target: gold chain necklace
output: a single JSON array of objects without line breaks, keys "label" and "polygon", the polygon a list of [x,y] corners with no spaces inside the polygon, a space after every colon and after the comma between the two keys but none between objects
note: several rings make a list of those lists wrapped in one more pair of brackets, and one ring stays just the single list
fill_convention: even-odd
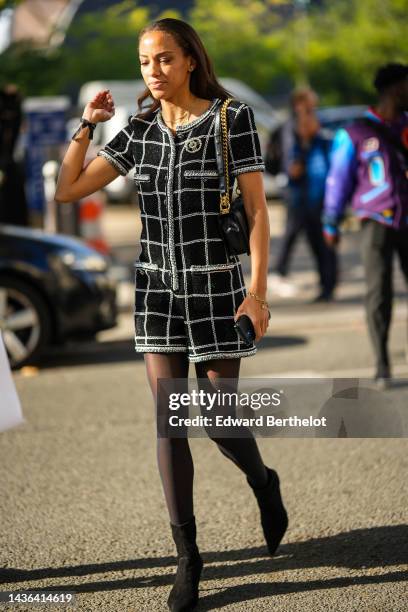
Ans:
[{"label": "gold chain necklace", "polygon": [[[188,120],[190,117],[191,112],[187,111],[175,119],[173,120],[166,119],[162,114],[164,120],[166,124],[171,124],[172,127],[178,121],[182,119],[188,115]],[[178,124],[181,125],[183,124]]]}]

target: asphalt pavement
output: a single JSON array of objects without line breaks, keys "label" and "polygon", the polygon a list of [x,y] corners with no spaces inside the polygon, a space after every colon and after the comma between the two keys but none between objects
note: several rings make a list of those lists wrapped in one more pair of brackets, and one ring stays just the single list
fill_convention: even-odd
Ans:
[{"label": "asphalt pavement", "polygon": [[[109,208],[104,226],[121,276],[119,327],[99,334],[98,341],[71,345],[49,352],[38,369],[27,369],[14,375],[26,423],[0,435],[0,576],[2,591],[29,589],[76,592],[75,610],[90,612],[163,612],[174,577],[175,557],[156,461],[154,409],[142,356],[133,352],[132,303],[132,262],[138,257],[138,222],[135,208]],[[350,438],[345,433],[343,438],[257,438],[265,463],[277,469],[291,524],[275,558],[268,557],[263,541],[255,501],[242,473],[218,451],[211,439],[190,439],[195,468],[194,493],[199,545],[204,561],[198,610],[302,612],[405,612],[408,608],[407,452],[404,438]],[[341,245],[342,279],[335,303],[311,306],[310,299],[317,293],[316,278],[306,244],[299,243],[291,277],[298,293],[283,300],[271,290],[271,324],[255,356],[241,360],[241,377],[296,377],[363,378],[372,376],[372,354],[366,331],[362,301],[364,293],[363,274],[358,254],[359,234],[350,228]],[[395,274],[396,297],[390,345],[396,384],[384,394],[390,407],[407,391],[405,288],[397,268]],[[277,253],[284,217],[281,205],[271,205],[271,265]],[[9,610],[71,609],[64,605],[40,606],[14,604]],[[243,259],[244,272],[249,273],[248,261]]]}]

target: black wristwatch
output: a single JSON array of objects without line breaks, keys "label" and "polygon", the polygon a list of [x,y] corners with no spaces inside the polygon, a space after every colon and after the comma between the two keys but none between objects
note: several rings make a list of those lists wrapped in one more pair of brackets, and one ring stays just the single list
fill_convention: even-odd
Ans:
[{"label": "black wristwatch", "polygon": [[84,127],[88,127],[89,129],[89,139],[92,140],[93,138],[93,133],[96,127],[96,124],[91,122],[84,118],[81,118],[80,124],[75,132],[72,137],[72,140],[76,140],[76,137],[82,129]]}]

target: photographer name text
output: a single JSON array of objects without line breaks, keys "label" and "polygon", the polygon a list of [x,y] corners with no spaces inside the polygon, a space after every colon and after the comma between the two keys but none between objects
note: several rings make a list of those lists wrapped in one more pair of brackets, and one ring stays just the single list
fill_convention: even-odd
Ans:
[{"label": "photographer name text", "polygon": [[211,427],[214,425],[218,427],[262,427],[266,426],[271,427],[327,427],[327,417],[318,418],[311,415],[307,417],[290,416],[284,418],[280,418],[273,415],[260,415],[256,417],[236,417],[219,415],[212,417],[198,415],[192,418],[182,417],[175,415],[169,416],[169,425],[173,427]]}]

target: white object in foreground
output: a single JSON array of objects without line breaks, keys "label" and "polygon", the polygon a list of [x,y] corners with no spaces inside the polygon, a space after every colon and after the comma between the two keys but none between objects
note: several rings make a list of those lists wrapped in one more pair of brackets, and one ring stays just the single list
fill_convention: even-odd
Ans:
[{"label": "white object in foreground", "polygon": [[12,375],[7,354],[5,348],[1,331],[0,332],[0,432],[4,431],[25,422]]}]

